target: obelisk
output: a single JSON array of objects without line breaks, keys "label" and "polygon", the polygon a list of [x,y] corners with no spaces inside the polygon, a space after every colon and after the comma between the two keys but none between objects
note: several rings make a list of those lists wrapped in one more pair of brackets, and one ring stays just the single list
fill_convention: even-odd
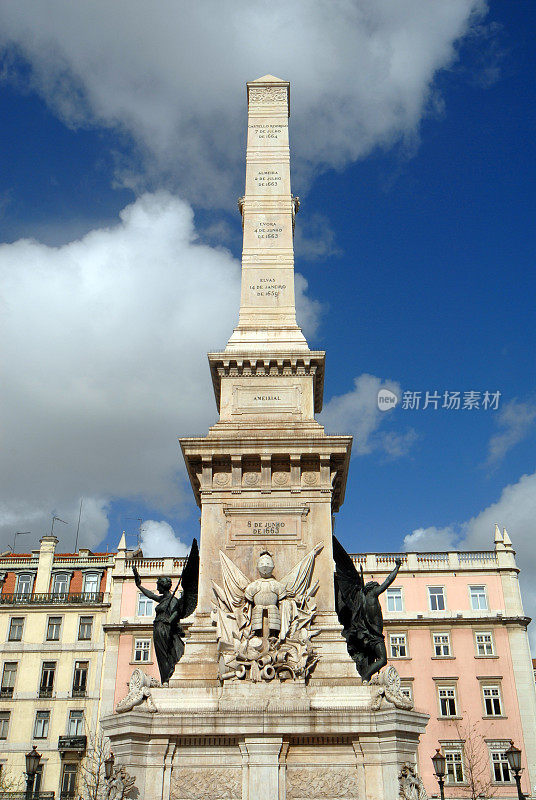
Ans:
[{"label": "obelisk", "polygon": [[291,195],[289,138],[288,121],[290,112],[289,83],[269,75],[247,84],[248,117],[245,194],[239,201],[243,230],[241,301],[238,325],[231,337],[226,349],[232,352],[263,348],[271,352],[285,350],[308,350],[306,341],[296,322],[294,279],[293,231],[299,200]]},{"label": "obelisk", "polygon": [[177,667],[172,686],[184,681],[216,682],[218,655],[213,613],[215,597],[213,583],[222,583],[220,551],[251,581],[258,577],[256,565],[261,552],[268,549],[274,560],[274,577],[280,581],[315,546],[322,545],[314,564],[314,577],[318,582],[315,624],[321,631],[314,644],[321,657],[311,678],[333,672],[335,659],[338,677],[356,678],[354,668],[345,651],[335,614],[331,541],[332,517],[343,501],[351,444],[351,436],[327,436],[314,416],[322,407],[325,353],[310,350],[296,321],[293,236],[298,201],[291,193],[289,147],[289,83],[269,75],[247,84],[248,118],[245,195],[239,200],[243,229],[242,286],[239,321],[224,351],[208,355],[220,418],[206,437],[180,440],[195,497],[201,509],[200,553],[201,569],[198,607],[184,658]]}]

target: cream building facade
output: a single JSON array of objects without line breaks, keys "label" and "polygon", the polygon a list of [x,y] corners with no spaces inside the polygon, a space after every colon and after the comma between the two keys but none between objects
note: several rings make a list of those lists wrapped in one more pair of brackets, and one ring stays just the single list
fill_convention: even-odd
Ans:
[{"label": "cream building facade", "polygon": [[83,549],[73,554],[55,552],[59,541],[51,535],[40,540],[40,549],[28,554],[1,556],[2,590],[0,598],[0,763],[4,777],[10,782],[20,779],[20,787],[24,786],[25,755],[34,743],[42,757],[34,789],[44,792],[54,792],[56,797],[77,798],[80,785],[80,764],[94,743],[98,721],[105,640],[103,625],[109,606],[108,584],[113,557],[105,553],[95,554]]}]

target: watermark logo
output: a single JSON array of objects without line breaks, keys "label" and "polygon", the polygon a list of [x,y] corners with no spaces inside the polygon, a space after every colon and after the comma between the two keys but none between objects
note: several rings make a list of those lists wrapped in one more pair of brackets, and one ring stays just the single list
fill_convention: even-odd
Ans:
[{"label": "watermark logo", "polygon": [[395,408],[398,402],[398,398],[395,393],[387,389],[383,388],[378,391],[377,400],[377,404],[380,411],[387,411]]}]

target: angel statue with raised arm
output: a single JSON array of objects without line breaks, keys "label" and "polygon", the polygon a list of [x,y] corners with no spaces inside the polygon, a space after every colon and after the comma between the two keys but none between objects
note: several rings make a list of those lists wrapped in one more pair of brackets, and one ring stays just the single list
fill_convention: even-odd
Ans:
[{"label": "angel statue with raised arm", "polygon": [[364,683],[368,681],[387,664],[387,656],[383,632],[383,616],[378,598],[395,580],[402,562],[400,558],[395,558],[395,567],[381,585],[375,581],[364,583],[363,570],[357,571],[351,558],[333,535],[333,553],[335,564],[335,589],[336,611],[340,622],[343,627],[342,635],[346,639],[348,653],[354,661],[357,669]]},{"label": "angel statue with raised arm", "polygon": [[220,680],[247,678],[254,681],[307,679],[317,660],[311,640],[319,631],[312,628],[312,622],[316,609],[313,598],[318,588],[318,582],[311,584],[315,559],[323,546],[319,543],[285,576],[278,581],[273,575],[275,565],[272,555],[267,551],[261,552],[257,565],[259,576],[251,582],[232,561],[220,550],[223,587],[213,583],[214,597],[212,619],[217,628]]},{"label": "angel statue with raised arm", "polygon": [[[197,605],[199,562],[199,555],[197,542],[194,538],[189,555],[183,569],[179,582],[172,593],[172,580],[168,577],[159,577],[157,581],[157,594],[142,586],[139,574],[133,563],[132,568],[136,585],[143,594],[156,603],[155,614],[153,625],[153,641],[161,679],[161,685],[167,687],[176,665],[184,653],[184,631],[179,622],[193,613]],[[182,589],[178,597],[175,596],[180,585]]]}]

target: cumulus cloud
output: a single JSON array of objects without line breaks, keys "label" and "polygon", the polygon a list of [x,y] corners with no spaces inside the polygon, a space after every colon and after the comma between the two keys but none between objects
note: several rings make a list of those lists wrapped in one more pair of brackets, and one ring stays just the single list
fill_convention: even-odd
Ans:
[{"label": "cumulus cloud", "polygon": [[[144,167],[143,187],[150,176],[179,182],[182,194],[196,203],[227,205],[243,185],[244,82],[271,73],[293,82],[292,124],[293,162],[300,192],[314,173],[329,168],[340,169],[378,147],[416,140],[421,117],[440,103],[433,77],[456,60],[459,41],[482,25],[487,8],[483,0],[305,0],[261,2],[257,0],[206,0],[202,3],[162,0],[157,6],[144,2],[96,0],[83,4],[60,0],[22,0],[0,6],[0,41],[11,55],[11,79],[23,79],[16,66],[19,54],[31,64],[29,82],[69,126],[103,125],[112,127],[137,144]],[[140,165],[124,163],[125,150],[121,155],[123,182],[139,187]]]},{"label": "cumulus cloud", "polygon": [[[85,497],[80,542],[95,547],[107,530],[107,504],[111,498],[144,499],[163,511],[177,509],[184,500],[178,436],[204,434],[217,415],[205,352],[225,346],[239,315],[240,265],[227,250],[198,243],[190,205],[167,193],[147,194],[123,210],[117,226],[93,231],[78,241],[54,248],[27,239],[0,247],[1,331],[3,350],[1,449],[2,496],[0,503],[0,542],[10,543],[15,530],[32,530],[36,538],[49,530],[52,512],[73,523],[59,530],[63,545],[73,546],[80,497]],[[297,276],[297,298],[306,334],[316,325],[318,305],[307,300],[305,280]]]},{"label": "cumulus cloud", "polygon": [[366,455],[374,451],[381,451],[394,459],[408,454],[419,435],[412,429],[400,433],[393,431],[378,431],[381,424],[389,423],[391,413],[380,411],[378,407],[378,392],[382,389],[388,389],[399,397],[401,396],[401,387],[396,381],[383,380],[373,375],[364,373],[354,379],[354,388],[345,394],[333,397],[324,407],[320,420],[330,433],[351,433],[354,437],[352,455]]},{"label": "cumulus cloud", "polygon": [[[415,530],[404,539],[405,550],[438,551],[453,549],[489,549],[493,546],[494,528],[495,523],[507,529],[516,551],[517,562],[521,569],[520,579],[525,610],[532,617],[536,616],[536,550],[534,546],[536,511],[536,473],[524,475],[515,483],[504,488],[499,499],[468,520],[458,525],[444,528],[427,527]],[[531,628],[533,650],[536,654],[536,630],[534,624]]]},{"label": "cumulus cloud", "polygon": [[141,525],[141,547],[145,557],[181,557],[187,555],[189,549],[187,545],[181,541],[170,524],[165,521],[147,520]]},{"label": "cumulus cloud", "polygon": [[492,436],[489,443],[488,455],[486,463],[487,466],[495,466],[503,459],[507,452],[520,442],[530,433],[536,418],[536,404],[529,402],[525,402],[515,399],[510,401],[504,406],[496,417],[497,425],[502,430]]}]

